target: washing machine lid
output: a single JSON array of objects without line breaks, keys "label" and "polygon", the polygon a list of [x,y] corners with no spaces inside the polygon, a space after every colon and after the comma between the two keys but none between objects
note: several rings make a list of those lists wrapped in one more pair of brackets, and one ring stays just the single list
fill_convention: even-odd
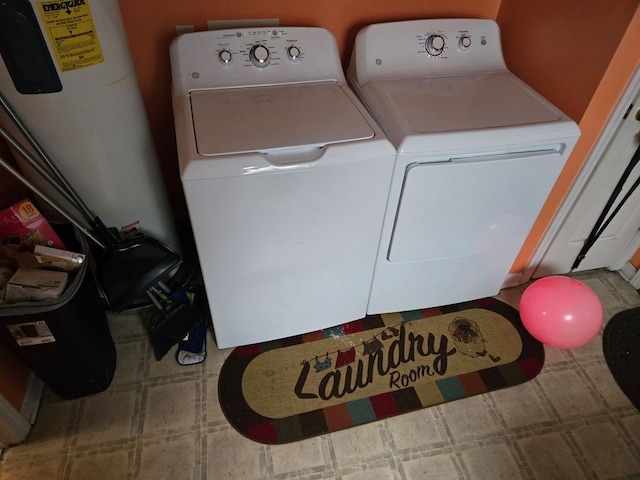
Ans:
[{"label": "washing machine lid", "polygon": [[418,138],[422,135],[497,129],[503,127],[529,126],[550,123],[566,118],[562,113],[523,82],[509,72],[483,74],[438,78],[401,79],[373,81],[365,85],[362,91],[366,102],[386,132],[395,131],[393,141],[397,146],[409,137]]},{"label": "washing machine lid", "polygon": [[374,132],[353,101],[338,83],[330,82],[310,83],[214,90],[191,91],[190,98],[197,152],[201,155],[206,156],[321,146],[329,144],[368,139],[374,137]]}]

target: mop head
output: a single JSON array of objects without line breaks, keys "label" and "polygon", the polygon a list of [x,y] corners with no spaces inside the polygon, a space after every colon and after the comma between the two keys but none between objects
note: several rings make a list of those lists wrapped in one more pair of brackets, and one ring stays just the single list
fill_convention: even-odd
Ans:
[{"label": "mop head", "polygon": [[177,363],[184,366],[202,363],[206,358],[206,339],[208,322],[199,323],[199,324],[190,331],[186,337],[179,342],[176,357]]},{"label": "mop head", "polygon": [[[201,293],[189,292],[190,294],[183,295],[184,291],[180,286],[175,294],[170,295],[165,306],[154,315],[150,330],[150,336],[156,360],[161,360],[173,346],[185,340],[193,331],[199,327],[204,331],[205,338],[208,324],[208,311],[195,304],[202,304],[197,298]],[[204,350],[205,346],[201,344],[200,354]],[[193,348],[189,342],[189,348]]]}]

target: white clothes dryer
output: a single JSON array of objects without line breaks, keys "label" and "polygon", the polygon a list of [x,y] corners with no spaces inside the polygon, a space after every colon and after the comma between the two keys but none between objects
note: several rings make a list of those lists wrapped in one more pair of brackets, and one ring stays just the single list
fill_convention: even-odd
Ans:
[{"label": "white clothes dryer", "polygon": [[256,343],[306,333],[361,318],[365,316],[396,150],[345,81],[334,36],[324,28],[282,27],[265,29],[234,29],[183,34],[171,44],[174,113],[181,178],[193,229],[218,346],[222,348]]},{"label": "white clothes dryer", "polygon": [[491,296],[498,293],[538,214],[580,134],[577,125],[508,70],[503,59],[499,28],[494,21],[470,19],[434,19],[378,24],[363,28],[357,35],[347,76],[352,86],[370,110],[396,148],[397,156],[368,309],[368,314],[412,310],[445,305]]}]

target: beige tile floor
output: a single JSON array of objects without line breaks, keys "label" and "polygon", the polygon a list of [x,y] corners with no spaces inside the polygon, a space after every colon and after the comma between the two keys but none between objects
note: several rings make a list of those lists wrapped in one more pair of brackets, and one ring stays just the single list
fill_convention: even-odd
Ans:
[{"label": "beige tile floor", "polygon": [[[284,446],[266,446],[246,439],[229,426],[219,408],[217,394],[218,372],[228,351],[218,351],[210,341],[208,360],[199,366],[180,367],[171,355],[156,363],[138,316],[121,315],[110,318],[119,356],[115,379],[108,392],[65,402],[48,393],[44,397],[37,421],[26,442],[4,452],[0,467],[0,480],[104,480],[305,479],[380,480],[447,479],[640,479],[640,414],[618,389],[602,357],[600,336],[586,346],[571,350],[547,349],[546,365],[540,375],[526,384],[450,403],[328,435]],[[575,275],[598,293],[605,310],[605,321],[620,310],[640,305],[640,295],[615,273],[599,270]],[[524,286],[501,292],[500,298],[516,306]]]}]

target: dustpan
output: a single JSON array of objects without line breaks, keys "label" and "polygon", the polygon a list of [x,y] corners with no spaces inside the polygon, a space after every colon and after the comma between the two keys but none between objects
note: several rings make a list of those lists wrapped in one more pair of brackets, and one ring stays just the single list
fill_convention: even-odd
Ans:
[{"label": "dustpan", "polygon": [[158,241],[149,237],[143,237],[117,241],[115,245],[110,247],[99,256],[96,268],[96,277],[101,289],[109,304],[112,311],[119,312],[123,310],[136,299],[142,297],[149,289],[160,281],[169,277],[177,270],[183,260],[180,256]]}]

